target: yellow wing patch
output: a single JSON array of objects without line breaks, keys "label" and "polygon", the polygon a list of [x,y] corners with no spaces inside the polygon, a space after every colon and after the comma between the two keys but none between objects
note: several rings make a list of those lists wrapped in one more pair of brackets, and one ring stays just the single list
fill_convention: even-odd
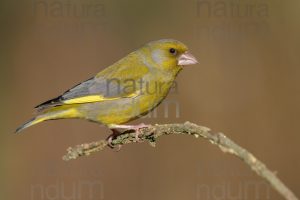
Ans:
[{"label": "yellow wing patch", "polygon": [[105,101],[114,100],[121,98],[129,98],[137,96],[137,93],[133,93],[123,97],[104,97],[101,95],[93,95],[81,97],[67,100],[63,101],[64,104],[76,104],[89,103]]}]

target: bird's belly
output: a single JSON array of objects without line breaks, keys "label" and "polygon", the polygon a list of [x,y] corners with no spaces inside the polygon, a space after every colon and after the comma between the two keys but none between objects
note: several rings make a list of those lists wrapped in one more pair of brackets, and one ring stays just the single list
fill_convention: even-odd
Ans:
[{"label": "bird's belly", "polygon": [[157,106],[162,99],[162,98],[154,96],[155,95],[144,95],[139,97],[123,100],[118,100],[118,102],[110,103],[106,103],[106,105],[101,105],[102,109],[99,113],[98,112],[97,118],[101,123],[106,124],[120,124],[125,123],[134,119],[141,117],[146,114]]},{"label": "bird's belly", "polygon": [[138,96],[134,97],[126,98],[121,98],[93,103],[91,103],[80,106],[80,113],[83,113],[82,116],[86,116],[86,119],[93,121],[99,122],[106,125],[115,124],[120,124],[125,123],[134,119],[141,117],[151,111],[160,104],[161,101],[165,98],[169,91],[173,83],[174,78],[170,79],[166,79],[169,77],[159,77],[155,80],[151,79],[146,81],[142,88],[138,90]]},{"label": "bird's belly", "polygon": [[155,108],[164,99],[168,92],[168,88],[158,93],[152,93],[148,91],[145,91],[140,95],[134,98],[121,98],[116,100],[99,102],[95,103],[88,104],[81,107],[81,112],[84,112],[89,120],[96,121],[106,125],[113,124],[121,124],[143,116]]}]

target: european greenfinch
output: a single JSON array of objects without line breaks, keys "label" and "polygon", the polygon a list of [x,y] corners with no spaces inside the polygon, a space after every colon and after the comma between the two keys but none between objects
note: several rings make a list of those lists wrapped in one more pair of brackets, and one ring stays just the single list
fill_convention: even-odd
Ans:
[{"label": "european greenfinch", "polygon": [[183,66],[197,63],[196,58],[188,52],[187,46],[177,40],[169,39],[164,39],[150,42],[100,72],[94,77],[77,85],[60,96],[45,102],[37,106],[38,114],[37,116],[18,128],[15,132],[19,132],[24,129],[44,121],[56,119],[77,118],[84,119],[106,125],[109,128],[116,134],[118,129],[133,129],[138,135],[138,130],[146,126],[145,124],[135,125],[121,125],[146,114],[158,106],[167,95],[177,75],[181,70]]}]

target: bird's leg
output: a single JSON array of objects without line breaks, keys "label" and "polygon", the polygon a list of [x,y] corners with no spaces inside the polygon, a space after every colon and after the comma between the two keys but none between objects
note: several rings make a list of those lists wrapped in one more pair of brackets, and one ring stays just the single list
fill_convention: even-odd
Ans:
[{"label": "bird's leg", "polygon": [[136,125],[118,125],[116,124],[110,125],[111,130],[112,129],[123,129],[134,130],[136,142],[139,142],[140,140],[139,135],[143,133],[140,132],[140,129],[145,128],[149,128],[150,126],[151,125],[147,125],[143,123]]},{"label": "bird's leg", "polygon": [[[116,129],[112,128],[111,127],[112,132],[113,133],[109,135],[106,140],[107,140],[108,144],[109,147],[113,149],[115,147],[112,143],[113,138],[114,139],[121,134],[122,134],[121,132]],[[122,145],[118,145],[118,147],[117,151],[118,151],[120,150]]]}]

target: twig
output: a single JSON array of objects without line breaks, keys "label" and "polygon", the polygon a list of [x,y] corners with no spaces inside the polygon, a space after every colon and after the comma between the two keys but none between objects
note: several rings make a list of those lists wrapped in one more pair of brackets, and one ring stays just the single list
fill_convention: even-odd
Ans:
[{"label": "twig", "polygon": [[[143,128],[140,130],[142,133],[139,137],[141,142],[148,141],[154,147],[156,141],[160,136],[174,134],[178,134],[191,135],[197,138],[200,137],[207,139],[213,144],[217,145],[223,152],[232,154],[236,156],[242,160],[255,172],[261,177],[270,183],[272,187],[286,199],[289,200],[298,200],[298,199],[289,188],[287,188],[283,182],[271,171],[260,161],[252,154],[248,151],[237,144],[227,137],[222,133],[215,134],[211,133],[209,128],[197,125],[189,122],[185,122],[184,124],[174,124],[154,125],[149,128]],[[109,146],[107,140],[100,140],[100,141],[79,145],[73,148],[68,148],[67,151],[68,153],[62,159],[67,161],[73,159],[83,156],[87,156],[95,152],[103,150],[105,147]],[[135,134],[129,131],[125,131],[124,133],[112,140],[112,145],[117,146],[131,143],[136,142]]]}]

